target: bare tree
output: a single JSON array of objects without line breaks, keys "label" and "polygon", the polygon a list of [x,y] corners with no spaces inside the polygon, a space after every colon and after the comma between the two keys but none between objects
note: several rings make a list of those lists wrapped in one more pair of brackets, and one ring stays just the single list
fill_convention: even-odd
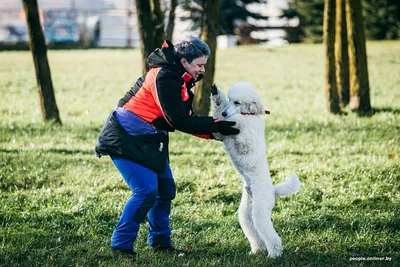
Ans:
[{"label": "bare tree", "polygon": [[324,15],[323,35],[324,39],[325,51],[325,92],[327,103],[327,108],[328,112],[332,113],[337,114],[341,112],[339,104],[339,99],[336,81],[335,56],[334,50],[335,42],[335,0],[325,0]]},{"label": "bare tree", "polygon": [[336,77],[340,103],[343,107],[349,104],[349,66],[348,49],[347,34],[346,19],[345,0],[336,0],[336,24],[335,49],[336,71]]},{"label": "bare tree", "polygon": [[366,48],[364,28],[361,0],[346,0],[346,16],[348,36],[349,58],[350,84],[350,108],[355,111],[361,113],[367,113],[371,111],[369,82],[368,73]]},{"label": "bare tree", "polygon": [[203,6],[204,10],[202,18],[201,35],[201,39],[209,45],[211,52],[206,65],[206,74],[203,79],[196,85],[195,90],[195,97],[193,105],[196,113],[200,115],[208,115],[210,108],[210,89],[212,84],[214,80],[217,44],[217,39],[219,27],[220,0],[205,0]]},{"label": "bare tree", "polygon": [[54,92],[50,69],[47,57],[47,50],[40,20],[39,15],[37,0],[23,0],[23,4],[27,22],[30,40],[30,46],[33,58],[36,73],[36,77],[43,120],[46,123],[51,122],[62,125],[55,97]]},{"label": "bare tree", "polygon": [[147,60],[148,56],[157,48],[161,46],[164,39],[165,39],[164,26],[164,14],[161,9],[160,2],[159,0],[140,0],[136,0],[136,8],[138,19],[140,38],[141,42],[142,62],[142,69],[145,73],[149,68]]}]

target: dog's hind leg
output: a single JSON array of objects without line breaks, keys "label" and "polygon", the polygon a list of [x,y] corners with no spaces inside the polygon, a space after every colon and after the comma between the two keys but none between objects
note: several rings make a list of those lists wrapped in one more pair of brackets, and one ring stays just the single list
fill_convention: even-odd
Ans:
[{"label": "dog's hind leg", "polygon": [[239,208],[239,221],[242,229],[247,239],[249,240],[251,248],[251,254],[256,254],[266,250],[266,248],[255,230],[252,218],[252,201],[249,192],[245,189],[242,194],[242,196]]},{"label": "dog's hind leg", "polygon": [[280,257],[282,254],[282,244],[281,239],[275,230],[272,223],[271,218],[271,212],[274,205],[274,199],[275,195],[273,191],[267,193],[273,196],[273,199],[264,198],[267,192],[263,191],[264,192],[253,192],[252,207],[252,212],[254,224],[256,230],[258,235],[260,236],[268,251],[268,256],[274,258]]}]

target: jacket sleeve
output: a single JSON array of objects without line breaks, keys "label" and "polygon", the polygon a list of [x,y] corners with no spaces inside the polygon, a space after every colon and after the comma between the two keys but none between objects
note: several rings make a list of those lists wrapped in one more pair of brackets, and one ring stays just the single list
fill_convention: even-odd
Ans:
[{"label": "jacket sleeve", "polygon": [[165,117],[172,126],[177,130],[192,134],[207,134],[211,135],[212,133],[217,132],[217,126],[212,117],[204,116],[191,116],[186,113],[181,93],[183,82],[179,76],[173,73],[160,71],[156,79],[156,89],[160,105]]}]

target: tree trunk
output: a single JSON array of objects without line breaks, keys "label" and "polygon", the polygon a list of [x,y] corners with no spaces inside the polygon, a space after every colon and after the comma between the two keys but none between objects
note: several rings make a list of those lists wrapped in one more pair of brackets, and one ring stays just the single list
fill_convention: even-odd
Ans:
[{"label": "tree trunk", "polygon": [[367,61],[364,27],[361,0],[346,0],[346,14],[347,28],[349,51],[350,90],[350,108],[355,111],[361,113],[367,113],[371,111],[370,97],[369,92],[369,83]]},{"label": "tree trunk", "polygon": [[335,58],[334,48],[335,46],[335,0],[325,0],[324,15],[323,35],[324,39],[325,53],[325,92],[327,104],[327,108],[328,112],[332,113],[337,114],[341,112],[339,104],[339,99],[336,81]]},{"label": "tree trunk", "polygon": [[164,17],[163,13],[161,11],[159,0],[152,0],[152,5],[150,4],[150,0],[136,0],[136,8],[138,20],[139,30],[141,43],[142,63],[142,70],[144,74],[149,68],[147,60],[148,57],[156,48],[161,47],[163,41],[165,37],[164,30],[164,25],[163,21]]},{"label": "tree trunk", "polygon": [[336,0],[336,25],[335,48],[336,72],[336,77],[339,96],[340,103],[343,107],[349,104],[349,87],[350,89],[349,80],[349,66],[348,49],[347,34],[346,19],[345,0]]},{"label": "tree trunk", "polygon": [[149,69],[147,59],[150,54],[153,50],[153,46],[152,33],[153,32],[152,25],[152,14],[149,0],[136,0],[136,6],[138,22],[140,37],[141,46],[142,62],[142,72],[145,73]]},{"label": "tree trunk", "polygon": [[133,14],[130,4],[129,6],[129,2],[131,1],[127,0],[127,18],[126,22],[127,34],[127,40],[126,47],[128,48],[132,47],[132,34],[131,19]]},{"label": "tree trunk", "polygon": [[202,18],[201,35],[201,39],[209,45],[211,52],[205,67],[206,71],[204,78],[196,85],[195,90],[195,97],[193,106],[196,114],[201,115],[208,115],[210,110],[210,92],[211,86],[214,80],[215,68],[216,61],[217,39],[219,27],[220,0],[204,0],[204,12]]},{"label": "tree trunk", "polygon": [[161,47],[166,37],[165,33],[164,14],[161,8],[160,4],[160,0],[152,0],[153,2],[153,22],[152,20],[154,30],[153,41],[153,50],[159,47]]},{"label": "tree trunk", "polygon": [[175,24],[175,12],[178,2],[178,0],[170,0],[170,7],[168,20],[168,24],[166,30],[166,39],[172,41],[173,37],[173,33]]},{"label": "tree trunk", "polygon": [[62,125],[58,108],[56,102],[51,76],[50,68],[48,63],[46,46],[39,15],[37,0],[23,0],[23,4],[26,17],[30,40],[30,46],[33,58],[36,73],[36,77],[42,114],[43,121],[47,123],[51,122]]}]

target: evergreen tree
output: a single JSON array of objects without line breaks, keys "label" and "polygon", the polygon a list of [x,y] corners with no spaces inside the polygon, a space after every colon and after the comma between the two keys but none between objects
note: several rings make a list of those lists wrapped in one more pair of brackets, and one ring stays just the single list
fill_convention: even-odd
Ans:
[{"label": "evergreen tree", "polygon": [[324,0],[295,0],[290,6],[291,10],[295,10],[299,18],[300,22],[301,33],[300,40],[307,42],[311,42],[316,43],[323,41],[323,26],[324,4]]},{"label": "evergreen tree", "polygon": [[[266,3],[266,0],[220,0],[219,34],[234,34],[240,23],[246,22],[248,17],[256,19],[268,19],[268,17],[260,15],[261,14],[251,12],[246,9],[246,5],[254,3]],[[201,17],[203,10],[202,6],[205,0],[179,0],[179,3],[182,8],[183,9],[190,12],[190,16],[181,18],[184,20],[192,20],[193,23],[189,30],[196,30],[200,28],[201,21]]]},{"label": "evergreen tree", "polygon": [[[362,1],[366,30],[365,34],[368,39],[376,40],[383,39],[396,39],[400,38],[400,0],[368,0]],[[290,6],[292,10],[295,10],[300,20],[300,24],[302,32],[302,40],[310,42],[322,42],[322,32],[323,18],[324,0],[293,0],[293,2]]]},{"label": "evergreen tree", "polygon": [[362,2],[363,6],[363,10],[365,15],[366,37],[373,40],[392,39],[396,39],[400,38],[400,0],[369,0]]},{"label": "evergreen tree", "polygon": [[246,5],[254,3],[266,3],[266,1],[260,0],[239,0],[241,1],[233,0],[221,0],[220,8],[221,12],[220,19],[220,34],[234,34],[235,30],[238,26],[237,22],[246,22],[248,17],[256,19],[268,19],[268,17],[255,13],[251,12],[246,9]]}]

